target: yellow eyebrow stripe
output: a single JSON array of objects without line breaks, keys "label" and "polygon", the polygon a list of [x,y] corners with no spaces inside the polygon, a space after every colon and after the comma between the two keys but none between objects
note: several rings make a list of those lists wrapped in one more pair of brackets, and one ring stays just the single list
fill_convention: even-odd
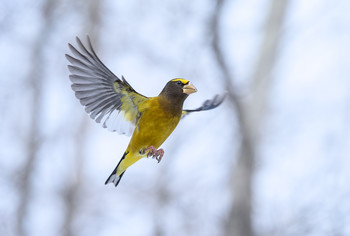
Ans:
[{"label": "yellow eyebrow stripe", "polygon": [[189,82],[189,81],[184,79],[178,78],[171,80],[174,81],[180,81],[184,84],[190,83]]}]

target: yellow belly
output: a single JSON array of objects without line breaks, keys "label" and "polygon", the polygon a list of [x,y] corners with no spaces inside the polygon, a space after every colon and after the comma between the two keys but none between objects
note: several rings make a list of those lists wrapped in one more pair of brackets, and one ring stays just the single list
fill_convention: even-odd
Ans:
[{"label": "yellow belly", "polygon": [[153,99],[152,101],[148,103],[146,109],[145,109],[136,125],[136,127],[126,151],[127,154],[118,167],[117,176],[124,172],[127,168],[139,160],[147,154],[144,150],[153,145],[157,150],[161,145],[168,137],[173,131],[176,127],[179,122],[181,117],[181,113],[177,114],[179,115],[170,114],[162,109],[161,108],[157,100]]},{"label": "yellow belly", "polygon": [[151,107],[144,112],[141,117],[136,126],[135,130],[131,139],[127,150],[133,153],[139,152],[139,151],[147,148],[153,146],[158,149],[162,143],[166,140],[176,127],[180,120],[181,114],[177,116],[172,115],[162,110],[156,102],[153,103]]}]

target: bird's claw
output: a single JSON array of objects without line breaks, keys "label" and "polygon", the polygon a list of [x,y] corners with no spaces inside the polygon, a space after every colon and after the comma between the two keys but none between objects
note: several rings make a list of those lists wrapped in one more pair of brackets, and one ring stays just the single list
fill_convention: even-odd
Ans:
[{"label": "bird's claw", "polygon": [[161,161],[164,154],[164,150],[162,149],[157,150],[154,146],[152,146],[148,147],[145,151],[148,151],[147,156],[148,157],[152,157],[152,158],[157,160],[159,164],[160,160]]}]

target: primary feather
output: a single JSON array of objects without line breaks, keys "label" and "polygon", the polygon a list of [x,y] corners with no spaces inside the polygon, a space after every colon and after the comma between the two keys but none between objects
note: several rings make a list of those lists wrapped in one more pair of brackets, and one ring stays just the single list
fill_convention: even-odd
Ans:
[{"label": "primary feather", "polygon": [[87,37],[88,45],[87,49],[82,43],[78,36],[76,40],[79,47],[80,51],[70,44],[69,47],[75,57],[66,54],[66,57],[71,64],[67,66],[71,73],[69,77],[72,83],[72,88],[80,102],[84,106],[87,113],[98,123],[102,123],[103,127],[111,131],[116,131],[121,134],[131,135],[134,129],[137,120],[139,116],[138,105],[139,103],[148,99],[148,98],[136,92],[124,78],[120,79],[115,75],[103,64],[94,51],[89,37]]}]

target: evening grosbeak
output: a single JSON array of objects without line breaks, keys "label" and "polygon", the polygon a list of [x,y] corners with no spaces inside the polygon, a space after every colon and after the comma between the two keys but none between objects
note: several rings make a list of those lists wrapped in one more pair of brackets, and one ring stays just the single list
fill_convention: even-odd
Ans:
[{"label": "evening grosbeak", "polygon": [[130,136],[132,135],[130,142],[127,148],[118,164],[104,184],[112,183],[116,186],[118,185],[127,168],[139,160],[143,157],[151,157],[160,162],[164,154],[164,149],[158,149],[161,145],[173,131],[179,122],[181,118],[189,113],[194,112],[212,109],[220,105],[225,97],[216,95],[213,99],[205,101],[201,107],[191,110],[183,110],[183,104],[186,98],[191,94],[198,91],[190,81],[179,78],[173,79],[168,82],[157,97],[147,97],[142,95],[135,91],[129,83],[123,77],[119,78],[108,69],[97,56],[93,49],[90,39],[87,37],[87,47],[83,45],[80,39],[76,38],[79,50],[69,44],[68,45],[74,56],[65,54],[70,64],[68,67],[70,73],[69,77],[72,83],[72,88],[80,102],[85,108],[86,112],[98,123],[102,123],[103,127],[113,131]]}]

